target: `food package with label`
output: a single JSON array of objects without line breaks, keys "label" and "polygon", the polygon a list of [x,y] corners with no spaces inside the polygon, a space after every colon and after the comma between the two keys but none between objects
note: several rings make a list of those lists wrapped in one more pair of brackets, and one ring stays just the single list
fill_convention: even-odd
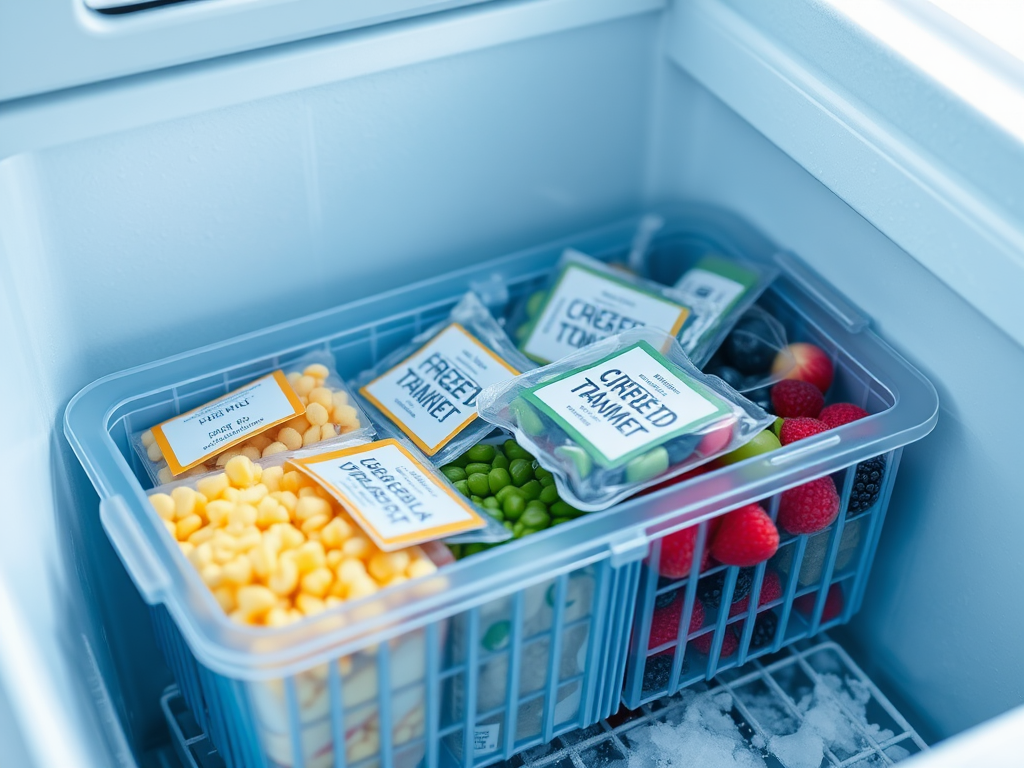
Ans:
[{"label": "food package with label", "polygon": [[489,385],[506,381],[534,366],[515,347],[475,293],[468,293],[455,306],[448,318],[422,333],[359,376],[355,385],[369,413],[383,431],[407,437],[438,466],[447,464],[483,439],[494,428],[477,417],[477,400],[480,392]]},{"label": "food package with label", "polygon": [[589,345],[632,328],[647,326],[664,330],[673,335],[681,334],[693,311],[674,289],[636,276],[625,268],[611,266],[572,249],[566,249],[546,288],[533,293],[514,310],[509,322],[513,337],[524,354],[541,364],[548,364]]},{"label": "food package with label", "polygon": [[480,399],[480,415],[491,423],[514,432],[518,442],[534,456],[540,465],[554,474],[559,493],[571,506],[590,511],[603,509],[646,488],[679,475],[747,443],[774,419],[716,377],[704,375],[689,361],[674,336],[656,328],[639,327],[599,341],[555,362],[485,390]]},{"label": "food package with label", "polygon": [[276,455],[294,455],[315,446],[322,448],[341,437],[373,437],[375,431],[334,368],[335,360],[328,351],[310,353],[201,406],[133,435],[131,441],[154,485],[170,483],[176,478],[197,476],[220,470],[235,456],[244,455],[253,461]]}]

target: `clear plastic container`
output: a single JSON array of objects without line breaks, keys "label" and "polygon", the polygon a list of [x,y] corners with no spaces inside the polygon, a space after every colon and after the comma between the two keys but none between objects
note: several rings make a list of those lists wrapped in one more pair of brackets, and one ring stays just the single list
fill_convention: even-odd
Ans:
[{"label": "clear plastic container", "polygon": [[[896,451],[886,481],[894,480],[899,448],[928,434],[937,419],[937,396],[931,384],[869,329],[869,320],[793,256],[781,254],[749,227],[720,211],[693,206],[665,210],[662,237],[685,269],[688,239],[713,244],[718,251],[777,262],[783,273],[763,300],[782,315],[795,339],[813,340],[833,356],[848,398],[856,397],[874,415],[767,455],[759,456],[465,559],[430,577],[406,583],[279,630],[239,626],[228,619],[190,564],[162,532],[162,524],[146,500],[147,476],[129,442],[132,432],[209,400],[209,391],[267,373],[314,349],[334,352],[342,377],[350,378],[443,317],[468,289],[504,283],[512,300],[537,287],[564,248],[573,247],[602,258],[623,258],[636,228],[634,218],[247,335],[102,378],[75,395],[66,411],[64,432],[100,495],[101,522],[155,619],[165,653],[194,716],[229,766],[407,765],[488,764],[605,718],[620,707],[623,681],[635,683],[637,655],[629,655],[631,627],[643,613],[650,582],[640,583],[645,561],[665,535],[826,474],[837,473],[870,457]],[[851,578],[861,592],[873,556],[888,495],[883,493],[864,533]],[[508,676],[500,698],[481,695],[481,681]],[[529,620],[536,592],[552,596],[544,619]],[[507,641],[484,643],[496,616],[507,622]],[[359,727],[375,748],[352,751],[351,726]],[[353,701],[344,690],[359,671],[370,681]],[[806,635],[822,626],[812,615]],[[544,674],[523,675],[525,663]],[[857,608],[851,598],[844,620]],[[810,545],[798,536],[797,552]]]}]

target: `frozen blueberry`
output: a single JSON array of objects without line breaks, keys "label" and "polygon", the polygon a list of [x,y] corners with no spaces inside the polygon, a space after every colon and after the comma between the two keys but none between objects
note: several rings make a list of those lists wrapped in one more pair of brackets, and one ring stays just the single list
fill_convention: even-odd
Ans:
[{"label": "frozen blueberry", "polygon": [[719,377],[727,384],[734,389],[741,389],[745,377],[733,367],[723,365],[707,369],[706,373]]},{"label": "frozen blueberry", "polygon": [[744,375],[764,374],[769,371],[776,355],[777,350],[770,340],[774,338],[774,331],[762,318],[755,317],[742,319],[727,338],[724,345],[725,356],[734,368]]}]

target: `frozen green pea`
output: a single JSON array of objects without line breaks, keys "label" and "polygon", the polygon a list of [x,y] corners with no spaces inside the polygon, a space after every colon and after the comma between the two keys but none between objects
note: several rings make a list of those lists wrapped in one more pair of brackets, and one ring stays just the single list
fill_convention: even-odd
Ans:
[{"label": "frozen green pea", "polygon": [[527,482],[533,479],[533,471],[529,461],[520,458],[513,460],[508,468],[512,481],[517,486],[522,486]]},{"label": "frozen green pea", "polygon": [[550,505],[559,500],[559,497],[557,489],[552,482],[550,486],[542,487],[539,497],[539,500],[544,503]]},{"label": "frozen green pea", "polygon": [[510,409],[514,416],[518,425],[523,431],[532,436],[542,435],[545,431],[544,422],[535,410],[521,398],[518,398],[510,404]]},{"label": "frozen green pea", "polygon": [[462,455],[451,461],[447,466],[454,466],[462,468],[466,467],[470,460],[464,455]]},{"label": "frozen green pea", "polygon": [[523,513],[520,520],[526,527],[540,529],[547,527],[551,523],[551,518],[546,510],[538,508],[528,507]]},{"label": "frozen green pea", "polygon": [[474,494],[470,496],[470,498],[475,504],[482,505],[484,499],[480,496]]},{"label": "frozen green pea", "polygon": [[467,480],[460,480],[453,483],[454,487],[462,494],[467,497],[470,496],[470,492]]},{"label": "frozen green pea", "polygon": [[494,456],[491,467],[495,468],[508,469],[510,463],[508,458],[500,453]]},{"label": "frozen green pea", "polygon": [[500,508],[501,504],[496,497],[492,496],[488,496],[482,500],[481,505],[486,508],[491,510]]},{"label": "frozen green pea", "polygon": [[634,458],[626,466],[625,476],[628,483],[640,483],[652,479],[665,472],[669,466],[669,458],[668,451],[662,446],[658,446],[650,451]]},{"label": "frozen green pea", "polygon": [[523,523],[520,521],[514,524],[513,529],[513,534],[515,538],[520,538],[524,527]]},{"label": "frozen green pea", "polygon": [[441,468],[441,472],[452,482],[456,482],[467,478],[467,474],[464,468],[449,464]]},{"label": "frozen green pea", "polygon": [[486,474],[491,470],[491,465],[487,463],[475,462],[466,465],[465,471],[467,476],[478,473]]},{"label": "frozen green pea", "polygon": [[514,524],[510,521],[509,520],[505,520],[502,524],[508,531],[512,532]]},{"label": "frozen green pea", "polygon": [[491,470],[487,475],[487,479],[491,493],[495,494],[503,488],[507,486],[511,483],[511,478],[508,471],[500,468],[496,468]]},{"label": "frozen green pea", "polygon": [[563,517],[574,518],[585,514],[584,512],[573,507],[564,501],[560,500],[550,506],[551,514],[556,517]]},{"label": "frozen green pea", "polygon": [[523,528],[520,538],[524,538],[539,532],[545,528],[532,528],[528,526]]},{"label": "frozen green pea", "polygon": [[521,459],[532,460],[533,456],[526,451],[513,439],[505,440],[504,448],[505,453],[510,460]]},{"label": "frozen green pea", "polygon": [[503,523],[505,519],[503,512],[500,508],[495,508],[493,509],[488,509],[488,513],[498,521]]},{"label": "frozen green pea", "polygon": [[482,496],[490,495],[490,489],[488,481],[488,475],[483,473],[474,473],[469,475],[467,482],[470,492],[477,495]]},{"label": "frozen green pea", "polygon": [[555,481],[553,476],[549,475],[538,479],[542,487],[546,488],[555,486]]},{"label": "frozen green pea", "polygon": [[502,504],[502,509],[506,518],[514,521],[518,520],[526,508],[527,503],[523,497],[517,494],[513,494],[507,496]]},{"label": "frozen green pea", "polygon": [[570,518],[562,517],[557,517],[552,519],[551,526],[556,526],[570,521]]},{"label": "frozen green pea", "polygon": [[494,496],[500,503],[504,504],[504,502],[507,497],[512,495],[521,496],[521,493],[519,489],[512,485],[508,485],[497,492]]},{"label": "frozen green pea", "polygon": [[555,448],[554,453],[555,456],[572,465],[575,470],[578,477],[583,478],[588,477],[592,470],[593,466],[592,459],[585,449],[575,445],[564,445]]},{"label": "frozen green pea", "polygon": [[552,473],[543,467],[535,460],[532,465],[533,467],[535,477],[542,482],[545,479],[553,479]]},{"label": "frozen green pea", "polygon": [[523,496],[528,502],[541,499],[543,488],[537,480],[532,479],[521,486],[520,490]]},{"label": "frozen green pea", "polygon": [[465,452],[471,462],[491,462],[496,454],[495,446],[485,443],[478,443]]}]

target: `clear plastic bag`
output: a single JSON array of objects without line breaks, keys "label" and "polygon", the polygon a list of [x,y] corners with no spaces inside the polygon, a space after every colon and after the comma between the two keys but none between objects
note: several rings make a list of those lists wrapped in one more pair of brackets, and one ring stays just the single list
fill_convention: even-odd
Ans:
[{"label": "clear plastic bag", "polygon": [[[184,477],[192,477],[220,470],[233,455],[245,454],[252,460],[279,454],[285,457],[302,454],[315,446],[316,450],[327,449],[344,437],[369,439],[375,435],[375,430],[337,372],[333,355],[327,351],[317,351],[304,355],[281,368],[302,404],[318,402],[328,415],[317,414],[316,421],[327,420],[316,426],[304,414],[251,435],[206,458],[202,463],[174,476],[153,436],[151,428],[132,434],[132,443],[154,485],[162,485]],[[325,389],[328,393],[318,392],[313,401],[308,398],[316,389]],[[313,426],[319,431],[314,434]]]},{"label": "clear plastic bag", "polygon": [[745,444],[773,421],[772,417],[715,377],[704,375],[691,364],[672,334],[651,327],[633,329],[591,345],[559,361],[490,388],[481,395],[480,416],[512,432],[541,465],[554,474],[560,496],[571,505],[587,511],[601,510],[650,486],[672,478]]},{"label": "clear plastic bag", "polygon": [[505,381],[536,366],[517,350],[481,300],[472,292],[466,294],[453,309],[447,319],[437,324],[359,375],[354,385],[364,406],[384,432],[409,438],[437,467],[450,462],[484,438],[494,428],[477,417],[477,395],[488,385]]},{"label": "clear plastic bag", "polygon": [[593,343],[635,327],[648,326],[666,329],[674,334],[680,333],[691,316],[691,310],[674,289],[636,276],[625,267],[611,266],[572,249],[567,249],[545,288],[532,294],[516,308],[509,322],[513,337],[524,354],[542,364],[548,364]]}]

